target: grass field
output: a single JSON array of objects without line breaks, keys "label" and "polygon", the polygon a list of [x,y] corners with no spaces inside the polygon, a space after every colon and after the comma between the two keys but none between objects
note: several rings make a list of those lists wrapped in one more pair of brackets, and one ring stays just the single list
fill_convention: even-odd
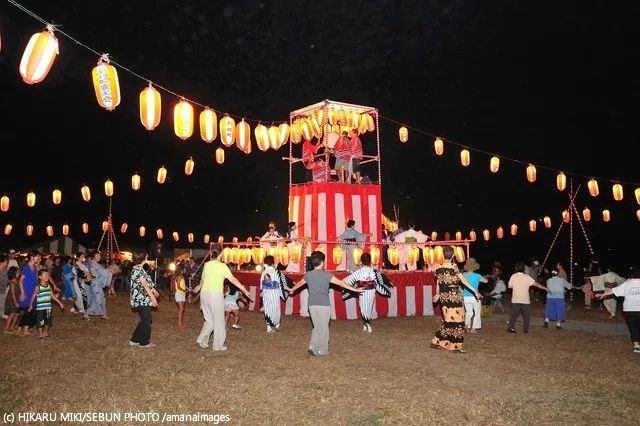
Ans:
[{"label": "grass field", "polygon": [[308,358],[309,320],[285,316],[280,333],[266,334],[259,313],[242,312],[241,331],[228,331],[228,352],[218,353],[197,347],[194,341],[202,323],[196,305],[187,306],[187,329],[175,329],[176,308],[165,301],[154,315],[152,340],[158,345],[153,349],[130,348],[127,343],[138,318],[128,308],[128,298],[121,296],[109,300],[109,320],[92,319],[88,324],[72,314],[54,310],[54,327],[50,337],[40,341],[34,336],[22,338],[0,334],[0,411],[98,412],[221,413],[230,415],[232,424],[432,424],[438,422],[485,424],[637,424],[640,395],[640,357],[631,353],[628,337],[541,328],[536,320],[530,334],[506,335],[503,321],[484,321],[482,332],[465,337],[466,355],[429,349],[430,338],[438,326],[436,318],[400,318],[375,321],[373,334],[363,333],[357,321],[334,321],[331,325],[330,356]]}]

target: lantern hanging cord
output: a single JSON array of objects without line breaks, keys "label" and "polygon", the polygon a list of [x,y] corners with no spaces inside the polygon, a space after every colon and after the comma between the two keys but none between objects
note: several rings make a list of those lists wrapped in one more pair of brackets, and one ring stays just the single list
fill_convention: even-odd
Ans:
[{"label": "lantern hanging cord", "polygon": [[[249,118],[244,115],[231,114],[212,108],[207,105],[191,99],[172,90],[162,85],[152,81],[151,79],[140,74],[109,57],[109,63],[134,76],[148,83],[161,90],[174,96],[179,99],[183,99],[194,105],[198,106],[204,109],[209,109],[219,114],[226,114],[239,119],[243,118],[245,121],[258,122],[285,122],[288,120],[269,120]],[[100,52],[93,48],[87,45],[60,29],[60,26],[47,21],[15,0],[6,0],[12,5],[43,24],[50,30],[57,32],[73,42],[77,45],[91,52],[101,59],[105,54]]]},{"label": "lantern hanging cord", "polygon": [[605,182],[632,185],[640,185],[640,183],[638,182],[610,179],[591,175],[586,175],[562,170],[552,167],[533,163],[517,159],[491,152],[467,145],[439,136],[427,131],[413,127],[404,123],[379,114],[379,117],[387,121],[407,128],[420,134],[429,136],[433,138],[438,138],[447,143],[475,152],[487,155],[488,156],[495,156],[501,159],[523,165],[534,165],[538,168],[558,173],[562,172],[566,175],[576,177],[588,179],[593,179]]}]

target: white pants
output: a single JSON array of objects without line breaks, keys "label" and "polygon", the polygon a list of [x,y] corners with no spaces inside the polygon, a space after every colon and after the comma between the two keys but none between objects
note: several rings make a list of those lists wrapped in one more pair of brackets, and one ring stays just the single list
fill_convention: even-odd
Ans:
[{"label": "white pants", "polygon": [[470,328],[477,329],[481,329],[481,305],[479,301],[474,297],[464,297],[465,313],[465,328],[469,329]]},{"label": "white pants", "polygon": [[615,316],[616,311],[617,307],[617,301],[616,297],[610,297],[603,299],[603,304],[604,306],[611,316]]},{"label": "white pants", "polygon": [[209,339],[213,332],[213,340],[212,349],[215,351],[222,349],[226,340],[225,312],[224,309],[224,293],[204,292],[200,294],[202,312],[205,322],[197,339],[197,343],[204,345],[208,345]]}]

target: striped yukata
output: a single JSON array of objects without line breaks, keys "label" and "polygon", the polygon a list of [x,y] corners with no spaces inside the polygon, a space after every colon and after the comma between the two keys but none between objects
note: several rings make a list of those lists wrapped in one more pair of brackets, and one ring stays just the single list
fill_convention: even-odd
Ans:
[{"label": "striped yukata", "polygon": [[369,266],[363,266],[355,271],[343,280],[347,283],[355,287],[364,288],[363,292],[359,294],[359,302],[363,323],[363,330],[370,332],[372,331],[370,323],[372,321],[376,290],[376,272]]},{"label": "striped yukata", "polygon": [[280,276],[279,272],[272,266],[265,266],[260,278],[262,292],[262,296],[264,307],[264,315],[267,326],[267,331],[269,332],[279,328],[281,319],[281,310],[280,299],[282,294],[281,289]]}]

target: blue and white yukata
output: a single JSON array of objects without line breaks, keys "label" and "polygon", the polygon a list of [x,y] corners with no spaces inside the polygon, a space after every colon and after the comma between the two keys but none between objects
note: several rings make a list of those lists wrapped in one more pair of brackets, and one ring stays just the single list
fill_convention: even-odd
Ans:
[{"label": "blue and white yukata", "polygon": [[106,299],[104,293],[104,288],[108,287],[111,283],[113,273],[109,270],[93,260],[88,260],[84,263],[93,277],[94,277],[90,284],[88,299],[88,305],[87,314],[95,316],[106,316]]},{"label": "blue and white yukata", "polygon": [[373,316],[376,293],[377,290],[382,296],[389,297],[391,293],[390,288],[390,282],[384,280],[380,273],[369,266],[362,266],[344,279],[345,282],[357,288],[364,288],[363,292],[359,294],[359,305],[363,322],[363,331],[372,332],[371,323]]},{"label": "blue and white yukata", "polygon": [[281,306],[280,302],[281,298],[286,299],[284,292],[282,281],[283,274],[272,266],[265,266],[260,279],[264,309],[264,315],[268,333],[275,329],[279,329],[281,320]]}]

